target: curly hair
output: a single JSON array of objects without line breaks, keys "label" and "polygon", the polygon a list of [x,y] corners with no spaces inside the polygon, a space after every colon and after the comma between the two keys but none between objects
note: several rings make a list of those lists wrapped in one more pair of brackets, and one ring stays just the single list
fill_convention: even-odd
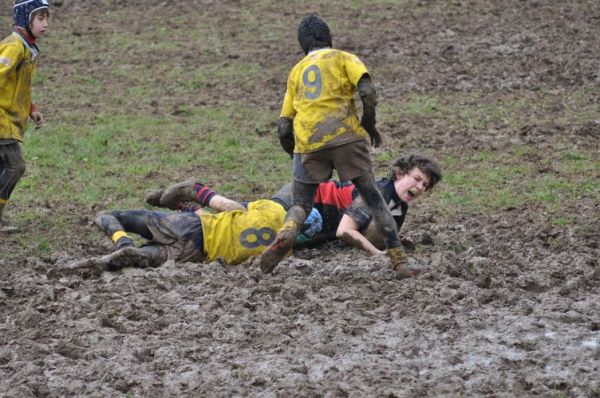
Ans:
[{"label": "curly hair", "polygon": [[300,23],[298,29],[298,41],[305,54],[307,54],[313,49],[327,47],[332,48],[332,39],[329,27],[325,21],[320,18],[317,14],[311,13],[304,17]]},{"label": "curly hair", "polygon": [[426,155],[416,153],[412,153],[401,157],[394,162],[391,172],[391,179],[396,181],[398,172],[402,175],[406,174],[415,167],[419,169],[430,178],[429,186],[427,187],[427,191],[433,188],[438,182],[442,180],[442,172],[438,163],[434,160]]}]

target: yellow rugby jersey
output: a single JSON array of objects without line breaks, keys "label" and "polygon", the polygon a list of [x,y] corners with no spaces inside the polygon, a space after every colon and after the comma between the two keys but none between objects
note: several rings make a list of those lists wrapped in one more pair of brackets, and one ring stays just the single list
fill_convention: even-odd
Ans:
[{"label": "yellow rugby jersey", "polygon": [[283,225],[286,213],[285,209],[279,204],[271,200],[264,199],[248,203],[248,211],[238,210],[212,214],[204,214],[200,215],[203,233],[204,251],[207,261],[213,261],[221,256],[228,264],[236,265],[253,256],[260,255],[274,240],[278,231]]},{"label": "yellow rugby jersey", "polygon": [[358,82],[363,75],[368,73],[366,67],[358,57],[350,53],[334,49],[321,49],[311,52],[297,64],[293,68],[288,78],[281,116],[293,120],[296,153],[309,153],[325,148],[338,146],[365,138],[369,135],[360,124],[355,107],[354,96]]},{"label": "yellow rugby jersey", "polygon": [[31,82],[36,66],[36,59],[37,53],[32,53],[32,50],[17,33],[13,33],[0,42],[0,139],[14,139],[22,142],[28,121],[31,103]]}]

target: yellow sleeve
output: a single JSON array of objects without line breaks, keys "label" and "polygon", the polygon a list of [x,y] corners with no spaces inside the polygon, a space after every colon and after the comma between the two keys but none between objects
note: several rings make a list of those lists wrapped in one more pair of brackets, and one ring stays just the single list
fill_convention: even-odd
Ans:
[{"label": "yellow sleeve", "polygon": [[294,94],[292,82],[292,74],[291,72],[288,78],[287,88],[284,99],[281,113],[280,117],[284,117],[289,119],[293,119],[296,115],[296,111],[293,105],[294,101]]},{"label": "yellow sleeve", "polygon": [[23,46],[20,42],[16,41],[12,41],[7,43],[0,43],[0,82],[4,83],[6,80],[6,76],[20,64],[24,58],[25,54]]},{"label": "yellow sleeve", "polygon": [[345,53],[345,60],[344,64],[349,81],[356,87],[359,81],[363,75],[368,74],[368,70],[364,64],[355,54]]}]

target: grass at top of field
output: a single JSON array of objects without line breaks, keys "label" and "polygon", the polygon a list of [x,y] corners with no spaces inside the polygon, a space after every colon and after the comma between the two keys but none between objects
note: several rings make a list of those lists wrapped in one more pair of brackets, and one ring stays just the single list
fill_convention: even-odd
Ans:
[{"label": "grass at top of field", "polygon": [[[275,128],[289,70],[301,56],[293,25],[301,14],[292,3],[263,0],[254,2],[244,1],[225,16],[212,16],[208,8],[168,18],[149,11],[142,20],[131,23],[131,16],[116,9],[104,13],[61,18],[62,9],[53,13],[49,36],[40,41],[41,55],[32,93],[48,122],[42,130],[29,130],[23,149],[28,171],[13,193],[7,214],[28,233],[7,238],[27,253],[51,253],[66,247],[64,231],[74,224],[82,226],[78,244],[83,245],[98,238],[100,233],[86,225],[97,210],[142,207],[144,191],[195,176],[235,199],[253,199],[270,194],[291,178],[291,161],[278,144]],[[456,214],[480,215],[496,212],[508,207],[532,206],[554,215],[556,225],[573,225],[579,219],[560,214],[561,207],[584,199],[600,203],[600,166],[597,141],[588,146],[574,145],[567,134],[541,149],[534,143],[511,142],[522,130],[533,126],[562,128],[600,120],[597,86],[490,91],[477,86],[468,92],[440,90],[397,92],[385,83],[414,69],[398,61],[374,63],[386,56],[380,53],[364,56],[380,91],[378,120],[386,145],[372,152],[378,175],[386,175],[390,163],[402,153],[419,150],[439,159],[446,177],[425,200],[449,221]],[[382,21],[377,28],[392,33],[398,28],[389,15],[393,7],[408,7],[405,12],[443,14],[448,4],[459,10],[458,2],[371,1],[368,15],[359,13],[362,3],[336,1],[314,7],[330,22],[335,39],[366,52],[360,45],[374,28],[373,21]],[[501,151],[493,148],[495,133],[507,140]],[[1,14],[2,34],[8,34],[9,15]],[[467,144],[482,137],[489,139],[476,146]],[[337,18],[337,11],[354,18]],[[268,10],[282,6],[280,15]],[[353,23],[362,17],[367,23]]]}]

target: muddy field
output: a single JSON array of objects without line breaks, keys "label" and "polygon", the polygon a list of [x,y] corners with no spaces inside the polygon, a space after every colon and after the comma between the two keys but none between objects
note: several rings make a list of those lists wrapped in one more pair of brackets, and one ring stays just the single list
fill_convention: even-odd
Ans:
[{"label": "muddy field", "polygon": [[[586,222],[560,227],[537,206],[510,207],[475,217],[433,208],[426,198],[412,208],[402,232],[419,244],[409,259],[426,270],[408,281],[398,279],[384,257],[371,258],[340,244],[300,252],[282,262],[273,275],[264,276],[256,269],[207,264],[166,264],[156,269],[126,269],[93,277],[48,278],[47,271],[78,259],[110,250],[99,234],[86,245],[69,246],[46,257],[8,255],[10,248],[3,247],[0,262],[0,397],[50,396],[238,396],[417,397],[452,396],[519,397],[600,397],[600,204],[584,196],[577,201],[564,204],[564,213]],[[600,6],[593,2],[532,1],[505,1],[501,7],[486,1],[442,2],[449,10],[435,13],[436,1],[400,2],[414,12],[397,5],[377,5],[387,16],[376,21],[364,10],[343,9],[337,14],[317,8],[325,16],[377,26],[365,40],[338,38],[338,46],[360,54],[372,69],[386,73],[377,79],[381,103],[410,92],[535,91],[549,87],[559,94],[562,90],[600,85]],[[461,132],[451,125],[432,125],[425,119],[413,119],[409,123],[380,126],[384,136],[401,140],[406,148],[420,147],[438,155],[464,148],[488,147],[497,150],[520,143],[536,145],[541,152],[556,150],[567,136],[572,143],[600,150],[600,121],[512,127],[499,125],[484,131]],[[236,15],[250,3],[242,1],[90,1],[85,4],[64,0],[52,23],[67,25],[82,13],[89,15],[115,9],[131,15],[133,31],[141,4],[152,21],[178,13],[216,18],[223,29],[236,32]],[[290,66],[299,55],[274,42],[255,51],[242,51],[228,63],[259,55],[263,63],[286,61]],[[250,99],[277,110],[286,75],[265,79],[265,91]],[[293,27],[305,11],[284,2],[283,22]],[[78,28],[78,34],[96,35],[115,27],[101,19],[98,23]],[[195,98],[195,106],[209,99],[214,104],[236,93],[222,92],[216,85],[205,98]],[[68,78],[70,66],[49,55],[44,61],[50,68],[64,68],[57,76]],[[83,219],[68,235],[92,227]],[[64,112],[82,111],[63,99]],[[385,66],[394,63],[405,65],[397,74]],[[552,165],[540,165],[540,173],[552,172]],[[600,105],[600,91],[596,90],[595,102]],[[157,59],[139,59],[150,64]]]}]

